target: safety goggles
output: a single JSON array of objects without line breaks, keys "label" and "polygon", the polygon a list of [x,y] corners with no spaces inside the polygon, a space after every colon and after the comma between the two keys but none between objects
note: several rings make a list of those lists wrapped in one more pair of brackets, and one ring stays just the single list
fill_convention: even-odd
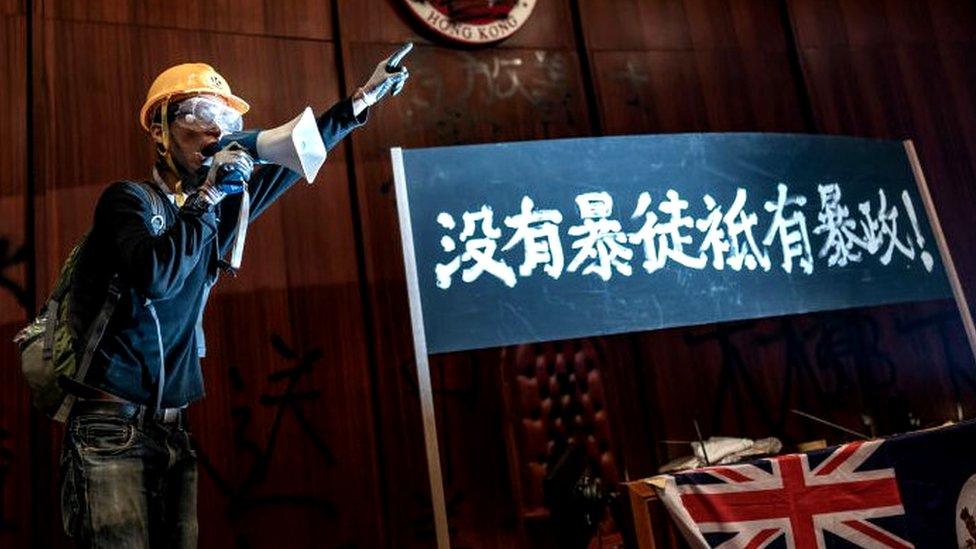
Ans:
[{"label": "safety goggles", "polygon": [[173,123],[179,123],[183,126],[190,129],[204,132],[219,129],[222,134],[240,131],[243,127],[242,115],[236,110],[230,107],[221,101],[207,96],[194,96],[180,102],[174,116]]}]

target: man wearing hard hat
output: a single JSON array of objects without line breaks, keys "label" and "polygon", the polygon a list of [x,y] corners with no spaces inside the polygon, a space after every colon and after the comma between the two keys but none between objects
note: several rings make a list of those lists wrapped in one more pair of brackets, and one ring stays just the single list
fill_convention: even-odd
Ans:
[{"label": "man wearing hard hat", "polygon": [[[154,80],[140,114],[141,125],[150,133],[157,154],[151,181],[114,183],[99,198],[91,230],[80,249],[70,287],[71,328],[90,335],[78,376],[63,380],[69,399],[65,440],[62,453],[62,512],[65,531],[85,547],[195,547],[197,538],[196,498],[197,482],[196,460],[186,427],[185,406],[205,395],[199,359],[205,351],[201,320],[209,291],[221,269],[237,268],[246,225],[302,176],[279,164],[254,170],[255,162],[278,163],[258,153],[276,147],[274,134],[256,134],[256,147],[220,138],[242,130],[242,116],[250,108],[212,67],[200,62],[169,67]],[[354,95],[309,121],[316,142],[325,145],[320,158],[352,130],[365,122],[368,106],[400,91],[409,73],[400,63],[410,45],[380,63],[368,81]],[[295,153],[304,156],[313,144]]]}]

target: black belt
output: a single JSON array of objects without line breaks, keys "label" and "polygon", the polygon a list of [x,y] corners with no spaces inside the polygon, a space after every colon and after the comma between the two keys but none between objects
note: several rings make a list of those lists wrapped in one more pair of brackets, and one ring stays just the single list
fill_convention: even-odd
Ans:
[{"label": "black belt", "polygon": [[183,424],[185,413],[184,408],[169,408],[153,409],[147,406],[133,403],[101,400],[94,400],[78,399],[72,409],[72,414],[84,414],[105,415],[125,418],[143,422],[149,420],[166,424],[179,423]]}]

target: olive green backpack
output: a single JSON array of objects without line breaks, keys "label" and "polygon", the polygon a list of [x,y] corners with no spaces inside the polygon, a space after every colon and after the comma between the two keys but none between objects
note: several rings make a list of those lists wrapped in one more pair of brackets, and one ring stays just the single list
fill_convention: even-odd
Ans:
[{"label": "olive green backpack", "polygon": [[[36,318],[15,336],[14,341],[19,346],[22,372],[32,393],[34,405],[46,414],[59,422],[66,422],[76,396],[66,392],[60,382],[62,378],[69,378],[79,383],[83,383],[92,359],[121,294],[118,274],[114,274],[109,284],[106,300],[81,341],[70,325],[68,305],[71,301],[71,283],[81,250],[87,239],[86,234],[72,250],[61,269],[52,292]],[[164,208],[163,199],[146,183],[137,183],[133,185],[147,195],[151,205],[152,217],[148,224],[155,237],[163,231]],[[84,348],[76,345],[84,340]]]}]

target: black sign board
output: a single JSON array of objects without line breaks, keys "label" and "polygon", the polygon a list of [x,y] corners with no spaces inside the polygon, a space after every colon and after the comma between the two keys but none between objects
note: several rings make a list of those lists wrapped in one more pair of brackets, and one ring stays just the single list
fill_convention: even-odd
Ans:
[{"label": "black sign board", "polygon": [[394,151],[403,159],[398,199],[409,203],[410,227],[427,348],[432,353],[891,303],[951,298],[952,293],[903,142],[827,136],[767,134],[683,134],[559,140]]}]

